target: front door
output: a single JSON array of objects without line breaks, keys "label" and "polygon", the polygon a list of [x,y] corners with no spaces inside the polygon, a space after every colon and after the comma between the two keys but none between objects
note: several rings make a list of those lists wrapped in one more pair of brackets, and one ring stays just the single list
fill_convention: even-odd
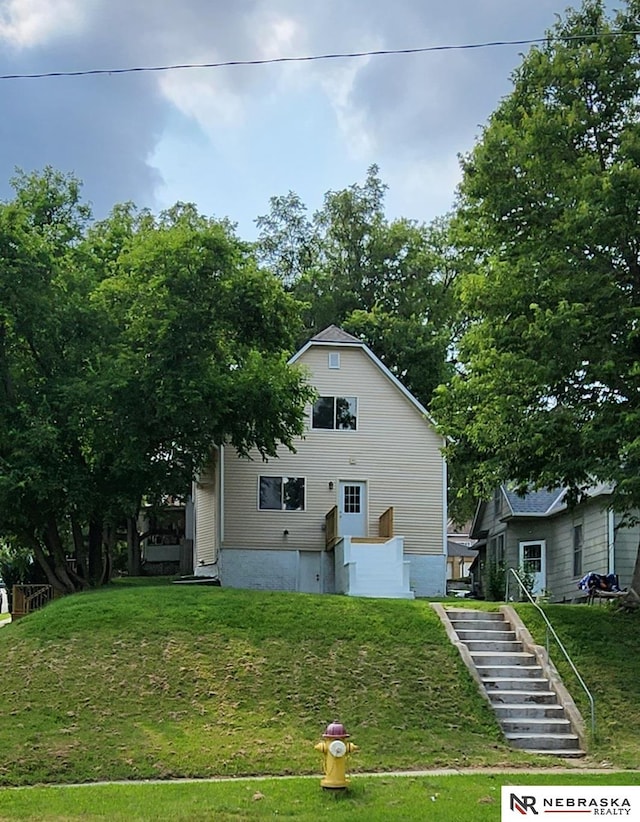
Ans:
[{"label": "front door", "polygon": [[533,541],[521,542],[519,545],[519,564],[521,569],[527,574],[532,576],[533,581],[532,594],[541,594],[546,589],[546,542],[542,540],[540,541]]},{"label": "front door", "polygon": [[366,483],[361,482],[339,481],[339,494],[338,511],[339,515],[338,528],[338,536],[349,536],[362,537],[367,536],[367,515],[366,492]]}]

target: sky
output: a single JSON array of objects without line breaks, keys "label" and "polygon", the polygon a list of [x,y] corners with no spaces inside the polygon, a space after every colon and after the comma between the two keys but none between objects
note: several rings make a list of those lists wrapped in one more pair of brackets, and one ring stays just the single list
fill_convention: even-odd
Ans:
[{"label": "sky", "polygon": [[[73,77],[0,80],[0,200],[11,197],[10,180],[17,167],[28,172],[50,166],[79,177],[97,218],[104,217],[116,203],[127,201],[157,211],[179,201],[195,202],[203,214],[232,220],[245,240],[256,237],[255,218],[268,213],[270,197],[296,191],[311,212],[320,207],[325,193],[364,181],[368,166],[377,164],[387,190],[387,215],[428,222],[451,209],[459,176],[459,155],[470,151],[492,111],[511,88],[510,73],[519,65],[525,46],[502,47],[263,65]],[[360,51],[421,48],[541,37],[569,3],[557,0],[244,0],[0,0],[0,75],[267,59]]]}]

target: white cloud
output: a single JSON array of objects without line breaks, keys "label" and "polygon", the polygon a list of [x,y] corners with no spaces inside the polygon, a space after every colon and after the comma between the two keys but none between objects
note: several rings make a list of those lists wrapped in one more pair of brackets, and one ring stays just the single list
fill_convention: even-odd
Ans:
[{"label": "white cloud", "polygon": [[[241,97],[224,83],[224,78],[210,69],[189,69],[182,71],[177,71],[161,75],[159,82],[160,89],[165,98],[175,106],[182,114],[193,119],[206,132],[213,133],[221,126],[229,128],[239,125],[243,119],[245,110]],[[193,62],[211,61],[210,55],[206,60],[197,60]]]},{"label": "white cloud", "polygon": [[0,40],[5,40],[12,46],[23,49],[40,45],[62,34],[68,36],[80,32],[86,24],[87,14],[95,0],[34,0],[5,0],[0,6]]}]

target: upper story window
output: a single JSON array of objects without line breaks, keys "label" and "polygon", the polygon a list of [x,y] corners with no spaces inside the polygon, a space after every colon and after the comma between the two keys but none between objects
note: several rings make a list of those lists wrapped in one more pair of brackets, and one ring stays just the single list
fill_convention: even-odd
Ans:
[{"label": "upper story window", "polygon": [[357,430],[357,397],[319,397],[314,404],[312,412],[312,429],[318,429]]},{"label": "upper story window", "polygon": [[259,476],[259,510],[266,510],[305,511],[305,479],[300,477],[263,476]]}]

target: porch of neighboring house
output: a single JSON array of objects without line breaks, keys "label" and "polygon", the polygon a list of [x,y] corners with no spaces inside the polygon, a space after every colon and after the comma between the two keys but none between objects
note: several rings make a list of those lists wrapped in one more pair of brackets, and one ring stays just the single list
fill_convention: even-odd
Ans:
[{"label": "porch of neighboring house", "polygon": [[143,573],[150,576],[185,575],[193,573],[193,540],[185,537],[189,528],[188,521],[192,514],[190,500],[186,503],[169,501],[161,510],[150,509],[144,510],[140,516],[139,528],[146,535],[141,544]]},{"label": "porch of neighboring house", "polygon": [[12,594],[11,615],[13,621],[40,609],[54,598],[54,590],[52,586],[48,584],[22,584],[12,586]]},{"label": "porch of neighboring house", "polygon": [[334,550],[336,592],[353,596],[414,599],[415,595],[409,586],[410,562],[404,558],[404,537],[394,534],[394,507],[388,508],[378,519],[378,537],[341,535],[339,531],[339,509],[336,505],[325,515],[325,542],[327,551]]}]

